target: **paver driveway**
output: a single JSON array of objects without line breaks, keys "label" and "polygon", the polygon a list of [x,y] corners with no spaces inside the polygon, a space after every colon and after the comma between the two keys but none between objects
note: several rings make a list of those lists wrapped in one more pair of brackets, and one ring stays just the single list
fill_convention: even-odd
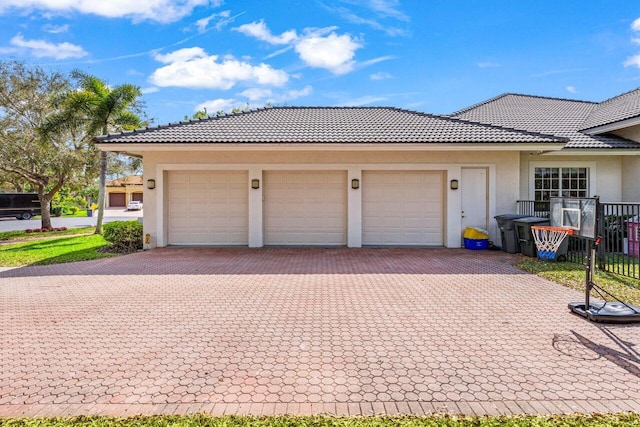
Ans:
[{"label": "paver driveway", "polygon": [[324,412],[338,414],[457,412],[478,413],[616,412],[640,409],[640,327],[591,324],[567,311],[567,302],[582,299],[582,294],[514,269],[515,256],[499,252],[434,249],[219,249],[173,248],[81,263],[16,269],[0,272],[0,415],[176,413],[194,412],[267,414]]}]

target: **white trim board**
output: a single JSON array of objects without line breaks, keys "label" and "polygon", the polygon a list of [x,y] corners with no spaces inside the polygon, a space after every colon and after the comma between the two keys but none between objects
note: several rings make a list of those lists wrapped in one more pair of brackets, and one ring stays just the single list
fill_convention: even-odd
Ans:
[{"label": "white trim board", "polygon": [[597,177],[596,162],[580,161],[555,161],[533,161],[529,162],[528,179],[529,197],[530,201],[535,199],[535,168],[551,167],[554,168],[589,168],[589,197],[593,197],[593,195],[597,194]]}]

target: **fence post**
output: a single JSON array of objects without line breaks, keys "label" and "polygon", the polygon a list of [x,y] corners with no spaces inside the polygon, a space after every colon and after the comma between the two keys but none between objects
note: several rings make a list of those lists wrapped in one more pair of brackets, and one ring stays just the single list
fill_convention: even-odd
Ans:
[{"label": "fence post", "polygon": [[597,216],[597,222],[596,239],[599,235],[602,239],[601,244],[597,246],[597,261],[598,269],[602,271],[606,271],[606,255],[607,245],[605,237],[605,213],[604,204],[600,203],[598,195],[596,196]]}]

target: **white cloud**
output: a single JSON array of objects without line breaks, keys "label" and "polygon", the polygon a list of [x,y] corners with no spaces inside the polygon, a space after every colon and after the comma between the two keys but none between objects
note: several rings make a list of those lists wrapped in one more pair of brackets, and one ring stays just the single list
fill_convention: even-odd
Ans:
[{"label": "white cloud", "polygon": [[634,31],[640,31],[640,18],[638,18],[634,20],[631,25],[631,29]]},{"label": "white cloud", "polygon": [[158,92],[160,90],[156,87],[155,87],[151,86],[153,87],[143,88],[141,89],[141,93],[144,94],[149,94]]},{"label": "white cloud", "polygon": [[372,80],[383,80],[392,78],[392,75],[386,72],[380,72],[372,74],[370,76],[371,81]]},{"label": "white cloud", "polygon": [[577,93],[577,91],[575,87],[573,86],[567,86],[566,89],[568,92],[573,94]]},{"label": "white cloud", "polygon": [[[290,45],[267,56],[268,59],[288,51],[292,45],[302,61],[311,67],[327,69],[335,74],[345,74],[353,70],[355,65],[354,57],[356,50],[362,47],[358,40],[348,34],[339,35],[335,33],[336,27],[312,28],[305,28],[302,35],[298,35],[295,30],[288,30],[277,36],[273,35],[263,20],[250,23],[233,29],[246,35],[273,45]],[[375,62],[389,59],[385,57]]]},{"label": "white cloud", "polygon": [[230,17],[231,10],[227,10],[219,13],[215,13],[207,17],[200,19],[195,22],[195,25],[199,33],[206,32],[208,28],[211,21],[216,19],[216,21],[212,28],[219,30],[229,23],[233,21],[236,17]]},{"label": "white cloud", "polygon": [[42,10],[51,13],[79,12],[85,14],[91,14],[111,18],[130,18],[135,22],[148,20],[164,23],[175,22],[192,13],[193,9],[199,6],[210,7],[216,7],[222,4],[223,0],[89,0],[1,0],[0,5],[0,14],[10,9]]},{"label": "white cloud", "polygon": [[314,92],[312,86],[308,85],[303,88],[304,89],[298,90],[291,90],[287,92],[283,95],[284,100],[291,100],[310,95]]},{"label": "white cloud", "polygon": [[631,37],[631,42],[634,44],[639,44],[640,46],[640,38],[634,38],[636,37],[632,38]]},{"label": "white cloud", "polygon": [[205,109],[210,116],[214,116],[219,111],[229,112],[235,108],[239,108],[243,109],[246,107],[246,103],[235,99],[223,99],[218,99],[206,101],[200,104],[195,107],[194,112],[200,111]]},{"label": "white cloud", "polygon": [[238,94],[240,96],[247,98],[256,106],[264,105],[266,103],[275,104],[293,100],[313,94],[313,90],[312,86],[308,85],[301,89],[293,89],[280,93],[274,94],[271,89],[255,88],[248,89]]},{"label": "white cloud", "polygon": [[363,2],[364,6],[369,8],[379,15],[387,17],[391,17],[403,21],[410,21],[409,17],[405,14],[397,9],[399,6],[399,0],[367,0]]},{"label": "white cloud", "polygon": [[625,67],[634,66],[640,68],[640,54],[638,54],[627,58],[623,64]]},{"label": "white cloud", "polygon": [[295,30],[289,30],[284,32],[278,36],[273,35],[262,19],[260,21],[242,25],[233,29],[247,36],[253,37],[259,40],[275,45],[288,44],[294,41],[298,38],[297,34]]},{"label": "white cloud", "polygon": [[327,36],[310,36],[302,39],[296,44],[295,49],[303,61],[311,67],[324,68],[337,75],[345,74],[353,70],[355,63],[353,59],[356,50],[362,47],[356,39],[347,34],[342,35],[338,35],[333,32]]},{"label": "white cloud", "polygon": [[18,53],[25,52],[38,58],[49,57],[58,60],[73,58],[81,58],[89,54],[80,46],[65,42],[57,44],[51,43],[44,40],[26,40],[20,33],[10,40],[11,47],[2,49],[2,53]]},{"label": "white cloud", "polygon": [[187,48],[180,49],[171,53],[165,54],[156,54],[154,57],[157,61],[168,64],[176,62],[185,62],[197,58],[203,58],[208,57],[206,53],[203,48],[197,47]]},{"label": "white cloud", "polygon": [[264,88],[251,88],[245,90],[237,95],[239,95],[248,99],[251,101],[258,101],[266,98],[272,96],[272,90]]},{"label": "white cloud", "polygon": [[63,33],[68,32],[69,28],[69,24],[59,25],[58,26],[51,24],[47,24],[42,27],[42,31],[47,32],[53,34],[59,34]]},{"label": "white cloud", "polygon": [[228,55],[220,61],[217,55],[207,55],[203,49],[197,47],[183,49],[164,55],[155,55],[157,60],[168,65],[162,67],[155,70],[148,80],[156,86],[165,87],[171,86],[175,87],[219,89],[228,90],[240,81],[270,86],[281,86],[287,82],[289,77],[285,71],[274,69],[269,65],[262,63],[256,66],[238,60]]}]

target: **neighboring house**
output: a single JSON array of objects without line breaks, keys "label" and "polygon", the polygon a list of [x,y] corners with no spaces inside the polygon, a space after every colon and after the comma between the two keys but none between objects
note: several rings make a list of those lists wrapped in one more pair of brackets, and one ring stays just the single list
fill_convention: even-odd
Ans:
[{"label": "neighboring house", "polygon": [[100,149],[142,156],[146,173],[144,230],[151,236],[151,246],[182,245],[346,245],[353,248],[368,245],[461,247],[461,236],[467,225],[488,228],[493,241],[499,240],[494,215],[514,212],[518,199],[545,200],[554,195],[601,196],[604,201],[640,201],[640,91],[634,91],[601,103],[506,94],[447,116],[433,115],[387,107],[275,107],[111,135],[96,138]]},{"label": "neighboring house", "polygon": [[133,200],[143,202],[143,177],[140,175],[133,175],[106,182],[106,192],[105,203],[107,208],[112,207],[126,207],[129,202]]}]

